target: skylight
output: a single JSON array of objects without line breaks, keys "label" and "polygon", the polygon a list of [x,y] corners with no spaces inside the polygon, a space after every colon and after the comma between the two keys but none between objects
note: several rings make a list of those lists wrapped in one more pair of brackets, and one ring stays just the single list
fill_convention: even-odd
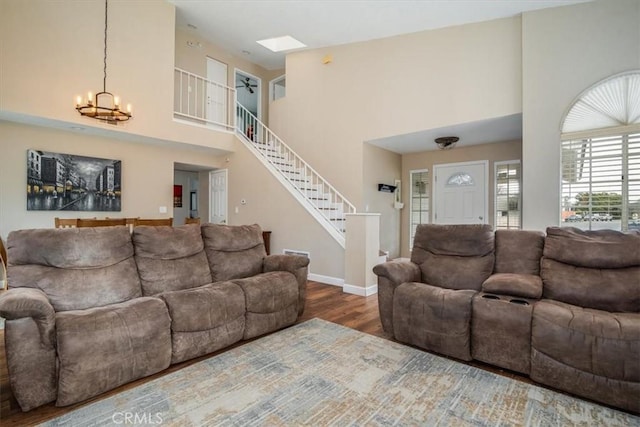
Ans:
[{"label": "skylight", "polygon": [[289,50],[306,47],[306,45],[291,36],[287,35],[287,36],[278,37],[256,41],[258,43],[274,52],[277,52]]}]

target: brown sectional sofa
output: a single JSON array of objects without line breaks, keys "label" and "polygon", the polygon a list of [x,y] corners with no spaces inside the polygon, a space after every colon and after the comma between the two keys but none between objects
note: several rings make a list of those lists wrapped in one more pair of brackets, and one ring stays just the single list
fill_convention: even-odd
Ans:
[{"label": "brown sectional sofa", "polygon": [[292,325],[304,309],[308,258],[288,255],[266,255],[259,226],[192,225],[176,227],[137,226],[131,235],[127,227],[21,230],[10,233],[7,243],[10,263],[8,269],[10,290],[0,295],[0,316],[5,318],[5,344],[10,380],[15,397],[24,411],[55,401],[57,406],[66,406],[87,399],[136,379],[156,373],[173,364],[219,350],[243,339],[248,339]]},{"label": "brown sectional sofa", "polygon": [[488,225],[418,225],[411,262],[389,262],[375,266],[374,271],[378,276],[379,308],[383,329],[400,341],[462,360],[478,360],[527,375],[539,383],[633,412],[640,413],[640,232],[624,233],[610,230],[584,231],[574,228],[549,227],[546,233],[520,230],[493,230]]}]

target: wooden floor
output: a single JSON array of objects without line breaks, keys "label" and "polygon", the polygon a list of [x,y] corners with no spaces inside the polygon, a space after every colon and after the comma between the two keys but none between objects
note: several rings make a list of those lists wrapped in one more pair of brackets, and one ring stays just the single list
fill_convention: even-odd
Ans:
[{"label": "wooden floor", "polygon": [[[343,293],[341,287],[331,286],[309,281],[308,286],[306,307],[303,315],[297,322],[301,322],[316,317],[346,326],[367,333],[382,337],[388,338],[382,330],[378,313],[377,295],[364,297]],[[127,384],[81,404],[60,408],[55,407],[53,403],[41,407],[25,413],[21,411],[12,394],[9,383],[4,346],[4,330],[0,334],[0,423],[2,427],[9,426],[23,426],[37,424],[61,415],[76,408],[136,386],[212,356],[211,355],[174,365],[158,374]]]}]

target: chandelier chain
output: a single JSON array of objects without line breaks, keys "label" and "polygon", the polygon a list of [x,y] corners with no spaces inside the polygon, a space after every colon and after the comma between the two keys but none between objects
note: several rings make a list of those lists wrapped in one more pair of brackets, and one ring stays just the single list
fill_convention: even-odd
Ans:
[{"label": "chandelier chain", "polygon": [[122,111],[119,97],[114,95],[106,90],[108,49],[108,0],[105,0],[104,25],[103,78],[103,87],[102,92],[95,94],[95,98],[89,91],[86,104],[82,104],[82,98],[78,95],[76,105],[76,109],[81,115],[115,125],[119,122],[127,121],[132,117],[131,112],[131,105],[127,103],[126,110]]},{"label": "chandelier chain", "polygon": [[103,71],[104,75],[103,80],[103,91],[106,92],[107,65],[107,39],[108,17],[108,0],[105,0],[105,20],[104,43],[104,67]]}]

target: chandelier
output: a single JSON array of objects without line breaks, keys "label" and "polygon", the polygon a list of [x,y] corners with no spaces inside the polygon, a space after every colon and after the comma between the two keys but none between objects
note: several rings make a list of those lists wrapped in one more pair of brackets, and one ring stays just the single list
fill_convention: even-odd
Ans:
[{"label": "chandelier", "polygon": [[131,112],[131,105],[127,103],[126,111],[122,111],[119,97],[115,96],[111,93],[106,91],[107,67],[107,44],[108,14],[108,0],[105,0],[105,19],[104,42],[104,63],[103,88],[102,92],[96,93],[95,97],[92,96],[92,92],[89,92],[84,104],[82,104],[82,97],[78,96],[76,102],[76,109],[81,115],[103,121],[107,123],[117,125],[117,123],[129,120],[132,117]]}]

